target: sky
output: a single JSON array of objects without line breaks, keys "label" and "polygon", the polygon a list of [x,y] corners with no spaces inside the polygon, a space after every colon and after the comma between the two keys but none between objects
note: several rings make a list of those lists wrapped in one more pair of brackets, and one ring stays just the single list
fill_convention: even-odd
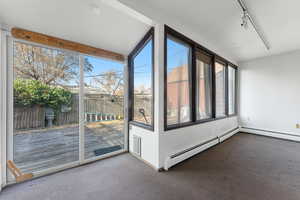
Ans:
[{"label": "sky", "polygon": [[[114,71],[123,76],[124,68],[124,64],[119,62],[109,60],[101,58],[98,58],[90,56],[85,56],[86,59],[87,57],[88,62],[93,65],[93,70],[90,72],[84,72],[84,81],[86,84],[90,84],[93,85],[93,77],[97,77],[96,76],[104,74],[105,72]],[[92,77],[90,77],[91,75]]]},{"label": "sky", "polygon": [[[134,59],[134,84],[136,88],[139,88],[142,84],[146,88],[150,88],[151,86],[151,81],[152,59],[152,44],[151,39],[138,54]],[[182,65],[187,64],[188,60],[188,55],[189,51],[188,47],[180,43],[173,41],[175,40],[168,39],[167,42],[167,50],[168,56],[167,54],[168,63],[167,61],[168,67],[168,72],[169,72],[175,67],[181,66]]]},{"label": "sky", "polygon": [[[135,56],[133,61],[134,65],[134,86],[136,90],[142,87],[146,89],[151,88],[152,82],[152,38],[146,44],[140,52]],[[106,59],[89,56],[84,57],[88,59],[89,63],[93,65],[93,70],[90,72],[84,72],[84,79],[85,83],[93,85],[93,78],[89,76],[97,76],[109,71],[115,71],[123,75],[124,69],[124,64],[122,63]],[[178,42],[174,39],[167,38],[167,68],[168,74],[173,68],[187,64],[188,60],[189,52],[189,47],[180,42]]]},{"label": "sky", "polygon": [[[150,39],[139,53],[135,56],[133,61],[134,65],[134,86],[136,90],[142,87],[146,89],[151,88],[152,82],[152,50],[153,46],[152,41],[154,39]],[[110,71],[114,71],[118,73],[123,77],[124,69],[124,64],[122,63],[106,59],[89,56],[85,56],[89,62],[89,63],[93,65],[93,70],[90,72],[84,72],[84,81],[88,84],[93,83],[93,78],[89,76],[94,76],[102,75],[106,72]],[[168,38],[167,40],[168,64],[167,68],[169,73],[174,67],[177,67],[187,63],[188,59],[188,47],[176,41],[176,39],[172,39]],[[67,85],[77,85],[79,80],[69,80],[68,83],[64,83]],[[74,65],[74,70],[79,72],[79,67]],[[48,49],[52,51],[52,49]]]},{"label": "sky", "polygon": [[187,64],[188,60],[189,52],[189,47],[172,39],[167,39],[167,68],[168,74],[173,68]]},{"label": "sky", "polygon": [[[135,56],[133,61],[134,65],[134,86],[136,90],[142,87],[146,89],[151,88],[152,82],[152,40],[149,40],[140,52]],[[188,60],[189,52],[189,47],[184,44],[168,38],[167,41],[167,71],[170,72],[173,68],[187,64]],[[122,75],[124,71],[124,67],[123,63],[121,63],[101,58],[98,58],[90,56],[85,56],[88,60],[94,67],[92,72],[85,72],[85,81],[88,85],[94,81],[88,76],[97,76],[109,71],[116,71]]]},{"label": "sky", "polygon": [[138,89],[143,86],[146,89],[151,88],[152,82],[152,40],[153,39],[149,40],[142,50],[135,56],[133,61],[134,65],[134,85],[135,89]]}]

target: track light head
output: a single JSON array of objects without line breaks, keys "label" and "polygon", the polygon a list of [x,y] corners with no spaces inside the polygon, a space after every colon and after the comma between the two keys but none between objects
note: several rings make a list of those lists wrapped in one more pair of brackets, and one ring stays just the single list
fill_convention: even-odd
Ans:
[{"label": "track light head", "polygon": [[242,17],[242,21],[241,26],[244,27],[247,31],[248,27],[248,22],[249,18],[248,20],[248,14],[246,10],[244,10],[243,13]]}]

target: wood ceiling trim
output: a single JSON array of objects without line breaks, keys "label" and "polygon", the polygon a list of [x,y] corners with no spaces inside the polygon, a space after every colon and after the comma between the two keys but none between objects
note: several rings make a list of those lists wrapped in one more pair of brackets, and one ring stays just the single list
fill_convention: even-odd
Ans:
[{"label": "wood ceiling trim", "polygon": [[59,48],[65,49],[78,52],[85,54],[96,56],[118,61],[123,62],[125,59],[123,55],[121,54],[106,50],[100,48],[96,48],[91,46],[82,44],[75,42],[66,40],[51,36],[39,33],[34,32],[19,28],[12,28],[11,32],[13,37],[24,40],[49,46]]}]

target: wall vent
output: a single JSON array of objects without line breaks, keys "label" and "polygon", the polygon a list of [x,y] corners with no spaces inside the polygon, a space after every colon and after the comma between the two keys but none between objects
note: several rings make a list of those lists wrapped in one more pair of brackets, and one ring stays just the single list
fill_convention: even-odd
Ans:
[{"label": "wall vent", "polygon": [[141,157],[141,137],[134,135],[133,136],[133,153],[140,157]]}]

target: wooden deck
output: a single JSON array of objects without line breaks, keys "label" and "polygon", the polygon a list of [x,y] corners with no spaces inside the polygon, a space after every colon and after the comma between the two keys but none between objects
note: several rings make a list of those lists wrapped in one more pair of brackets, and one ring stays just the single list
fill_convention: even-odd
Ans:
[{"label": "wooden deck", "polygon": [[[20,131],[14,135],[14,161],[19,168],[24,172],[35,172],[54,167],[66,164],[71,162],[78,161],[79,157],[79,129],[78,125],[72,125],[68,126],[60,127],[48,129]],[[95,156],[94,150],[119,145],[124,146],[123,121],[115,120],[117,121],[90,123],[85,128],[85,158],[90,158]]]}]

